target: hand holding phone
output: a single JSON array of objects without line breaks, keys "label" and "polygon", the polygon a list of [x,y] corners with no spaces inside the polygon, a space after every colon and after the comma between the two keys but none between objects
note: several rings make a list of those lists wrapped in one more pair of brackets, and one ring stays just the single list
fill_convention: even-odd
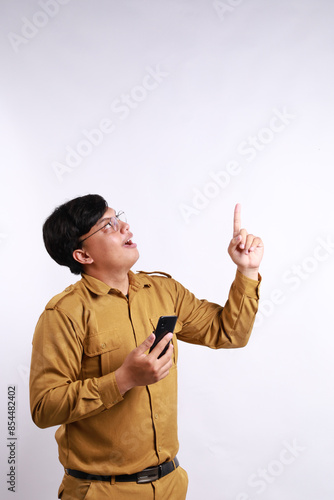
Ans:
[{"label": "hand holding phone", "polygon": [[[154,342],[149,351],[150,353],[154,348],[165,335],[170,332],[174,333],[175,324],[176,326],[177,316],[161,316],[158,321],[158,323],[155,331],[154,332],[156,337]],[[158,357],[158,359],[166,353],[168,349],[170,342],[169,342],[164,349],[160,354]]]}]

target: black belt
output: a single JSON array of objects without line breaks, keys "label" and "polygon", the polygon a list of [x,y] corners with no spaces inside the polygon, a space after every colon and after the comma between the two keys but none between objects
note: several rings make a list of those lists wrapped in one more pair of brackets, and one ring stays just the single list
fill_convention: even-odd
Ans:
[{"label": "black belt", "polygon": [[151,482],[159,479],[167,475],[173,471],[179,466],[179,462],[176,456],[173,461],[167,462],[157,466],[147,468],[140,472],[134,474],[126,475],[122,475],[110,476],[90,474],[76,470],[70,469],[66,469],[67,473],[72,476],[79,479],[106,481],[111,482],[114,476],[116,482],[137,482],[138,484]]}]

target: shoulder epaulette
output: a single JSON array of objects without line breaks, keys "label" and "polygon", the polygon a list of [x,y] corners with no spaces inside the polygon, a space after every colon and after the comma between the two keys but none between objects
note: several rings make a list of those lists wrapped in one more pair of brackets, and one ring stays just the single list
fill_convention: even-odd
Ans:
[{"label": "shoulder epaulette", "polygon": [[143,271],[137,271],[139,275],[140,274],[155,275],[159,275],[167,278],[171,278],[173,277],[169,274],[164,272],[158,271],[149,272]]},{"label": "shoulder epaulette", "polygon": [[69,294],[74,289],[74,285],[70,285],[62,292],[56,295],[47,303],[46,308],[47,309],[53,309],[57,304],[60,301]]}]

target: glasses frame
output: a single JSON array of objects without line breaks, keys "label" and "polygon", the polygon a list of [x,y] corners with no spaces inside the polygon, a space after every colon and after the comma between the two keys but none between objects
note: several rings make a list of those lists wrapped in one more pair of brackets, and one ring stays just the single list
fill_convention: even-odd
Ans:
[{"label": "glasses frame", "polygon": [[[114,216],[109,217],[107,223],[87,237],[81,240],[79,240],[79,244],[83,243],[85,241],[89,238],[105,228],[109,224],[110,224],[112,228],[116,233],[119,229],[119,222],[123,222],[126,223],[127,221],[126,216],[124,211],[120,211]],[[111,225],[111,220],[113,220],[116,227],[116,230],[113,225]],[[122,217],[123,215],[125,220],[120,220],[121,215]]]}]

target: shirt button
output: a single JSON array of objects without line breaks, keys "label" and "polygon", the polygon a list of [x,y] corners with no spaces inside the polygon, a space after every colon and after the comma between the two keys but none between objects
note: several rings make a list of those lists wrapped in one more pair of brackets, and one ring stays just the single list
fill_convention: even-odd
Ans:
[{"label": "shirt button", "polygon": [[157,412],[154,416],[155,419],[158,419],[158,415]]},{"label": "shirt button", "polygon": [[107,346],[105,345],[107,344],[103,343],[99,346],[103,349]]},{"label": "shirt button", "polygon": [[162,451],[162,447],[160,445],[158,448],[159,453],[160,452]]}]

